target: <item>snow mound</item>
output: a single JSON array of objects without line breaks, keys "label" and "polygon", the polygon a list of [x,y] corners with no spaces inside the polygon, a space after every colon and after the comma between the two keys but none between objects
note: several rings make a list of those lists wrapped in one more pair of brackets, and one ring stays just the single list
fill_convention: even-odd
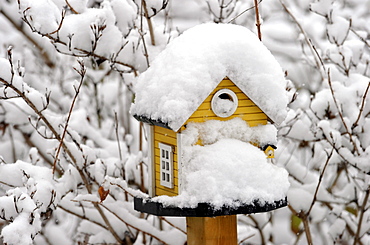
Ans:
[{"label": "snow mound", "polygon": [[186,129],[182,132],[181,136],[182,144],[187,145],[195,145],[199,139],[203,145],[207,145],[212,144],[216,142],[221,139],[236,139],[245,142],[250,142],[259,146],[262,147],[269,144],[272,145],[277,145],[277,130],[275,126],[270,124],[251,127],[244,120],[240,118],[235,118],[227,121],[209,120],[203,123],[196,123],[192,122],[188,124]]},{"label": "snow mound", "polygon": [[135,101],[131,108],[131,114],[144,117],[154,121],[159,121],[166,124],[176,132],[206,98],[226,76],[230,78],[271,120],[278,124],[282,122],[286,116],[287,97],[285,88],[286,82],[281,67],[270,52],[252,32],[241,26],[229,24],[219,24],[209,23],[197,26],[186,31],[180,36],[172,41],[163,52],[159,54],[148,69],[139,78],[135,87],[136,95]]},{"label": "snow mound", "polygon": [[222,139],[211,145],[201,146],[197,145],[184,147],[182,175],[184,177],[182,191],[180,195],[172,197],[164,196],[154,197],[151,201],[163,203],[166,206],[176,206],[182,208],[186,207],[195,208],[200,203],[209,203],[216,209],[226,206],[237,208],[238,206],[246,204],[251,204],[257,201],[262,204],[275,202],[285,198],[289,187],[288,175],[287,171],[268,162],[264,153],[258,148],[250,144],[234,139]]}]

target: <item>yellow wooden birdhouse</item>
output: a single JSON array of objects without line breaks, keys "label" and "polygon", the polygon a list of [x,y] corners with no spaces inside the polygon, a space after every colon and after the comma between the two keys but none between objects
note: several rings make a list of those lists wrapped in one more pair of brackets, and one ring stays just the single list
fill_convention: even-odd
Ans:
[{"label": "yellow wooden birdhouse", "polygon": [[131,114],[146,125],[149,145],[149,196],[135,199],[135,209],[159,215],[196,216],[209,216],[267,211],[286,205],[286,193],[289,185],[286,171],[269,163],[266,158],[273,158],[276,142],[276,129],[273,124],[283,122],[286,114],[287,97],[285,93],[285,80],[281,68],[269,51],[249,30],[240,26],[225,24],[205,24],[190,29],[170,43],[166,49],[156,58],[149,69],[140,76],[137,84],[135,101],[131,108]]}]

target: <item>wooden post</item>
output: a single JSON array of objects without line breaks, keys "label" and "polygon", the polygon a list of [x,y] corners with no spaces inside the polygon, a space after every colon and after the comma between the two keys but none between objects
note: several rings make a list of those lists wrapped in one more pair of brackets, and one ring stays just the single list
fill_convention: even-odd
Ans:
[{"label": "wooden post", "polygon": [[187,244],[190,245],[237,245],[237,222],[236,215],[228,215],[230,216],[206,217],[187,217]]}]

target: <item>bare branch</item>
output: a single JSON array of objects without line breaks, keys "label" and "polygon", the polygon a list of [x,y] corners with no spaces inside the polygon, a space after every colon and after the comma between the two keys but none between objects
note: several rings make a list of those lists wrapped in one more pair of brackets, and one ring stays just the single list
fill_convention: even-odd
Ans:
[{"label": "bare branch", "polygon": [[353,245],[360,244],[360,234],[363,222],[364,214],[366,210],[366,206],[368,203],[369,196],[370,192],[370,188],[369,186],[365,192],[365,195],[361,206],[360,209],[360,214],[357,226],[357,230],[355,235]]},{"label": "bare branch", "polygon": [[[228,23],[232,23],[233,22],[242,15],[248,11],[254,8],[255,8],[255,4],[254,6],[248,8],[244,10],[236,16],[234,17],[229,21],[228,22]],[[259,0],[257,5],[259,5],[262,1],[263,0]]]},{"label": "bare branch", "polygon": [[329,86],[332,96],[334,103],[338,112],[340,118],[344,127],[345,127],[346,133],[348,134],[350,141],[352,144],[353,148],[357,155],[359,155],[359,152],[356,143],[353,139],[352,134],[349,130],[349,129],[344,119],[344,117],[341,108],[340,108],[334,92],[331,80],[330,71],[330,69],[328,69],[328,82]]},{"label": "bare branch", "polygon": [[66,122],[65,123],[63,132],[61,137],[60,140],[59,146],[58,146],[54,160],[52,173],[54,174],[56,166],[56,162],[57,162],[59,158],[58,157],[63,144],[65,143],[63,143],[67,130],[69,121],[72,114],[73,109],[83,83],[86,71],[85,64],[84,66],[83,60],[79,60],[80,69],[78,70],[75,68],[74,68],[81,77],[80,80],[79,84],[77,88],[75,88],[75,95],[72,101],[67,118]]},{"label": "bare branch", "polygon": [[334,148],[333,147],[330,153],[327,158],[326,163],[325,161],[324,167],[320,174],[318,184],[317,184],[315,192],[309,209],[306,213],[306,216],[309,216],[314,205],[317,199],[317,197],[318,191],[321,185],[324,174],[330,160],[333,154],[334,150]]},{"label": "bare branch", "polygon": [[48,53],[49,52],[45,52],[44,48],[32,37],[31,36],[28,32],[23,29],[23,25],[20,25],[22,24],[16,22],[13,18],[5,12],[4,8],[0,8],[0,14],[2,14],[13,26],[17,30],[34,46],[38,50],[46,65],[50,67],[51,68],[55,67],[55,63],[52,60]]},{"label": "bare branch", "polygon": [[[320,67],[320,59],[321,59],[314,50],[312,42],[303,28],[297,19],[293,14],[287,7],[283,1],[284,0],[279,0],[282,6],[287,13],[293,20],[303,35],[306,43],[310,50],[314,58],[316,65],[317,68],[320,72],[320,74],[323,81],[324,75],[321,71]],[[324,72],[325,71],[325,67],[323,67]]]},{"label": "bare branch", "polygon": [[352,128],[352,130],[359,125],[358,124],[358,123],[361,118],[364,108],[366,100],[369,90],[370,86],[370,82],[369,82],[365,91],[362,97],[362,100],[360,108],[359,113],[356,120],[353,124],[351,128]]},{"label": "bare branch", "polygon": [[134,228],[135,229],[143,233],[144,234],[148,235],[152,237],[160,242],[165,245],[167,244],[167,245],[169,244],[165,242],[158,237],[152,234],[145,231],[144,231],[138,227],[135,226],[131,224],[126,221],[113,211],[109,208],[103,204],[99,204],[103,207],[109,212],[112,214],[122,222],[128,227]]},{"label": "bare branch", "polygon": [[255,12],[256,25],[257,29],[258,37],[260,41],[262,41],[262,37],[261,30],[260,25],[261,27],[259,12],[258,4],[257,0],[254,0]]},{"label": "bare branch", "polygon": [[67,5],[74,14],[79,14],[79,12],[74,9],[70,4],[68,1],[69,0],[65,0],[65,1]]}]

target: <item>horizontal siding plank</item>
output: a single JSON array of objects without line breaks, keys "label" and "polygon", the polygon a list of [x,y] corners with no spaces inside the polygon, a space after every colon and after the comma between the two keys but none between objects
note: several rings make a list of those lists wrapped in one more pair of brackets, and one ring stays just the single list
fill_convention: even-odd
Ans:
[{"label": "horizontal siding plank", "polygon": [[160,187],[156,187],[155,190],[155,195],[158,196],[163,195],[174,196],[178,195],[178,189],[170,189],[165,187],[161,188]]},{"label": "horizontal siding plank", "polygon": [[154,136],[154,141],[155,141],[163,143],[168,144],[175,146],[177,143],[177,139],[175,138],[170,137],[155,133]]},{"label": "horizontal siding plank", "polygon": [[157,126],[154,126],[154,131],[155,133],[162,134],[162,135],[174,138],[176,138],[176,132],[172,131],[172,130]]},{"label": "horizontal siding plank", "polygon": [[[259,113],[264,114],[262,110],[256,106],[245,106],[241,107],[238,107],[234,113],[233,115],[248,114],[254,114]],[[196,117],[205,114],[203,115],[207,115],[210,111],[214,116],[216,116],[212,110],[210,109],[199,109],[190,117]]]},{"label": "horizontal siding plank", "polygon": [[[249,113],[243,109],[240,109],[239,113],[235,113],[232,115],[240,117],[245,120],[260,120],[267,119],[267,116],[262,112],[253,113]],[[194,112],[192,116],[189,119],[189,121],[195,118],[204,118],[204,117],[210,120],[210,118],[214,118],[214,120],[220,120],[220,117],[218,117],[214,114],[212,110],[200,110],[195,112]],[[233,116],[229,117],[227,118],[229,119],[233,118],[231,117]]]},{"label": "horizontal siding plank", "polygon": [[[249,99],[238,99],[238,107],[247,107],[256,106],[254,102]],[[206,101],[201,104],[198,108],[198,110],[201,109],[206,109],[211,108],[211,100],[207,101]]]},{"label": "horizontal siding plank", "polygon": [[224,79],[219,83],[218,87],[221,86],[231,86],[229,87],[234,86],[236,85],[229,79]]},{"label": "horizontal siding plank", "polygon": [[261,125],[265,125],[267,124],[267,120],[256,120],[254,121],[249,121],[248,123],[250,127],[253,127]]},{"label": "horizontal siding plank", "polygon": [[[244,93],[236,91],[234,91],[231,89],[236,95],[239,101],[240,100],[250,100]],[[219,89],[217,89],[217,90],[211,93],[203,102],[211,102],[214,95]]]},{"label": "horizontal siding plank", "polygon": [[245,117],[241,116],[233,116],[228,118],[210,117],[205,117],[191,118],[185,123],[194,122],[198,122],[196,123],[204,122],[208,120],[217,120],[226,121],[237,117],[241,118],[246,121],[251,126],[263,125],[267,124],[267,119],[246,119]]}]

